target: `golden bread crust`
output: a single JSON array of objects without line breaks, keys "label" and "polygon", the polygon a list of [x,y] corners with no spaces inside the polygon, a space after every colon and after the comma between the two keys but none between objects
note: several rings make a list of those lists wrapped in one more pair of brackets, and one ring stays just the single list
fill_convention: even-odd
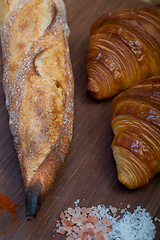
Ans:
[{"label": "golden bread crust", "polygon": [[3,80],[6,99],[6,104],[9,114],[9,123],[11,131],[13,135],[18,157],[21,167],[27,196],[32,195],[31,192],[35,194],[39,203],[50,190],[67,153],[72,136],[73,127],[74,101],[74,86],[72,69],[70,59],[68,43],[69,29],[66,20],[66,15],[65,6],[62,0],[38,0],[27,0],[16,2],[9,2],[13,7],[5,6],[5,1],[1,0],[1,5],[3,5],[6,14],[2,13],[3,21],[1,19],[2,48],[3,52],[4,68]]}]

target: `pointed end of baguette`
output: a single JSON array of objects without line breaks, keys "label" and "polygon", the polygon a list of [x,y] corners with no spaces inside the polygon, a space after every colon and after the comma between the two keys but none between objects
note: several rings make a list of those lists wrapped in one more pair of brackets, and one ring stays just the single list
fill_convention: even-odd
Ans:
[{"label": "pointed end of baguette", "polygon": [[26,220],[30,221],[34,220],[35,217],[30,215],[26,215]]},{"label": "pointed end of baguette", "polygon": [[31,221],[36,217],[38,210],[38,194],[34,191],[31,190],[27,192],[26,197],[26,220]]}]

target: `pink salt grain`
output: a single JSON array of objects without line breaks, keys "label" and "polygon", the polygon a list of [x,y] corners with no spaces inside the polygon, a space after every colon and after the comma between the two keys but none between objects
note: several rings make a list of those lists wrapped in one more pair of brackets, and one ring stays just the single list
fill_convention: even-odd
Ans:
[{"label": "pink salt grain", "polygon": [[88,223],[84,226],[86,226],[86,228],[92,228],[90,229],[94,228],[94,225],[92,223]]},{"label": "pink salt grain", "polygon": [[78,208],[75,212],[75,213],[72,214],[72,217],[76,218],[80,218],[81,212]]},{"label": "pink salt grain", "polygon": [[68,218],[70,218],[70,215],[67,213],[65,213],[65,217]]},{"label": "pink salt grain", "polygon": [[68,213],[72,216],[75,214],[75,210],[72,208],[68,208]]},{"label": "pink salt grain", "polygon": [[83,232],[81,231],[79,231],[78,236],[78,238],[82,239],[83,235]]},{"label": "pink salt grain", "polygon": [[113,207],[109,207],[109,208],[114,215],[117,211],[117,208]]},{"label": "pink salt grain", "polygon": [[93,229],[88,229],[87,233],[91,236],[95,235],[94,234],[94,233]]},{"label": "pink salt grain", "polygon": [[65,218],[61,220],[63,226],[68,226],[69,225],[69,221]]},{"label": "pink salt grain", "polygon": [[58,223],[57,221],[56,227],[59,227],[60,225],[59,221]]},{"label": "pink salt grain", "polygon": [[92,209],[93,208],[86,208],[86,213],[90,213]]},{"label": "pink salt grain", "polygon": [[111,228],[110,227],[106,227],[102,230],[105,232],[109,232],[107,233],[111,232]]},{"label": "pink salt grain", "polygon": [[92,213],[94,215],[98,214],[97,213],[97,211],[93,210]]},{"label": "pink salt grain", "polygon": [[66,218],[65,217],[64,212],[61,212],[60,217],[62,219]]},{"label": "pink salt grain", "polygon": [[86,213],[86,207],[82,207],[81,210],[82,213]]},{"label": "pink salt grain", "polygon": [[81,220],[84,222],[88,221],[87,220],[87,215],[86,214],[82,214],[81,216]]},{"label": "pink salt grain", "polygon": [[69,236],[65,239],[68,240],[73,240],[75,239],[71,236]]},{"label": "pink salt grain", "polygon": [[95,222],[95,218],[96,220],[95,216],[89,215],[88,218],[88,222],[93,223],[91,222]]},{"label": "pink salt grain", "polygon": [[80,223],[80,219],[78,218],[72,218],[72,222],[75,224],[76,223]]},{"label": "pink salt grain", "polygon": [[95,235],[95,239],[98,240],[104,240],[104,238],[102,234],[102,231],[98,231],[100,232],[96,232]]},{"label": "pink salt grain", "polygon": [[103,226],[96,226],[95,231],[96,232],[102,232],[103,228]]},{"label": "pink salt grain", "polygon": [[102,220],[102,224],[103,223],[106,225],[110,225],[110,220],[107,218],[103,218]]},{"label": "pink salt grain", "polygon": [[99,209],[98,208],[94,208],[95,213],[96,212],[99,212]]},{"label": "pink salt grain", "polygon": [[65,234],[65,231],[63,229],[59,229],[58,228],[57,233],[64,234]]},{"label": "pink salt grain", "polygon": [[64,231],[68,232],[72,230],[72,227],[68,226],[65,226],[63,227]]},{"label": "pink salt grain", "polygon": [[79,231],[80,231],[78,227],[74,226],[73,225],[73,230],[75,233],[79,233]]}]

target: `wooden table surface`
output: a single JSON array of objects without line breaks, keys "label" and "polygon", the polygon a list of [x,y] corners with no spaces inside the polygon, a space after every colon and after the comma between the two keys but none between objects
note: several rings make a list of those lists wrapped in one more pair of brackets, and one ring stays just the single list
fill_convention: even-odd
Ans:
[{"label": "wooden table surface", "polygon": [[[137,0],[66,0],[68,23],[71,31],[70,38],[70,50],[75,82],[75,109],[74,132],[73,139],[66,159],[52,190],[47,197],[36,219],[31,222],[26,221],[25,216],[25,200],[23,184],[21,173],[14,146],[12,137],[8,125],[8,114],[5,105],[5,99],[2,84],[2,60],[0,57],[0,157],[0,193],[6,194],[18,205],[23,204],[18,209],[17,213],[18,221],[13,230],[11,231],[10,215],[6,213],[0,216],[0,239],[4,239],[11,240],[15,239],[44,240],[52,240],[56,222],[59,218],[60,213],[69,207],[73,207],[76,200],[80,198],[80,206],[92,207],[103,203],[106,207],[110,205],[120,208],[125,208],[129,203],[131,213],[138,205],[150,212],[151,216],[160,218],[160,174],[158,174],[150,181],[148,185],[133,191],[127,189],[118,182],[116,172],[116,168],[111,149],[111,144],[113,137],[110,121],[112,114],[111,104],[113,99],[100,102],[93,99],[87,92],[85,87],[87,82],[86,67],[86,61],[90,27],[94,20],[104,13],[104,12],[127,8],[136,8],[142,6],[146,6],[146,4]],[[156,223],[156,240],[160,240],[160,223]],[[65,235],[55,235],[55,240],[65,239]],[[2,230],[6,231],[5,235]]]}]

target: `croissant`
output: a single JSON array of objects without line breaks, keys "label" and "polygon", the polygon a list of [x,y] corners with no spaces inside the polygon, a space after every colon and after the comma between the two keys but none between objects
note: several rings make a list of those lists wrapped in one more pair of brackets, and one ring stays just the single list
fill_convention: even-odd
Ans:
[{"label": "croissant", "polygon": [[160,9],[144,8],[137,9],[128,9],[106,13],[97,19],[91,26],[87,61],[86,65],[88,78],[87,88],[90,94],[95,98],[101,100],[109,98],[130,87],[132,84],[140,82],[140,80],[160,74]]},{"label": "croissant", "polygon": [[119,181],[129,189],[134,189],[142,186],[149,183],[149,179],[153,178],[156,174],[160,172],[160,76],[155,76],[137,84],[126,90],[121,93],[115,97],[112,104],[113,110],[113,115],[111,121],[112,128],[114,133],[114,136],[112,144],[113,155],[115,159],[117,169],[117,173]]},{"label": "croissant", "polygon": [[23,177],[26,196],[26,218],[31,221],[37,214],[46,196],[51,189],[58,173],[63,163],[69,147],[72,137],[73,128],[74,100],[74,84],[68,44],[69,30],[66,20],[66,10],[63,0],[8,0],[10,1],[0,0],[0,14],[1,34],[3,57],[3,83],[6,100],[6,104],[9,114],[9,125],[14,138],[14,142]]}]

